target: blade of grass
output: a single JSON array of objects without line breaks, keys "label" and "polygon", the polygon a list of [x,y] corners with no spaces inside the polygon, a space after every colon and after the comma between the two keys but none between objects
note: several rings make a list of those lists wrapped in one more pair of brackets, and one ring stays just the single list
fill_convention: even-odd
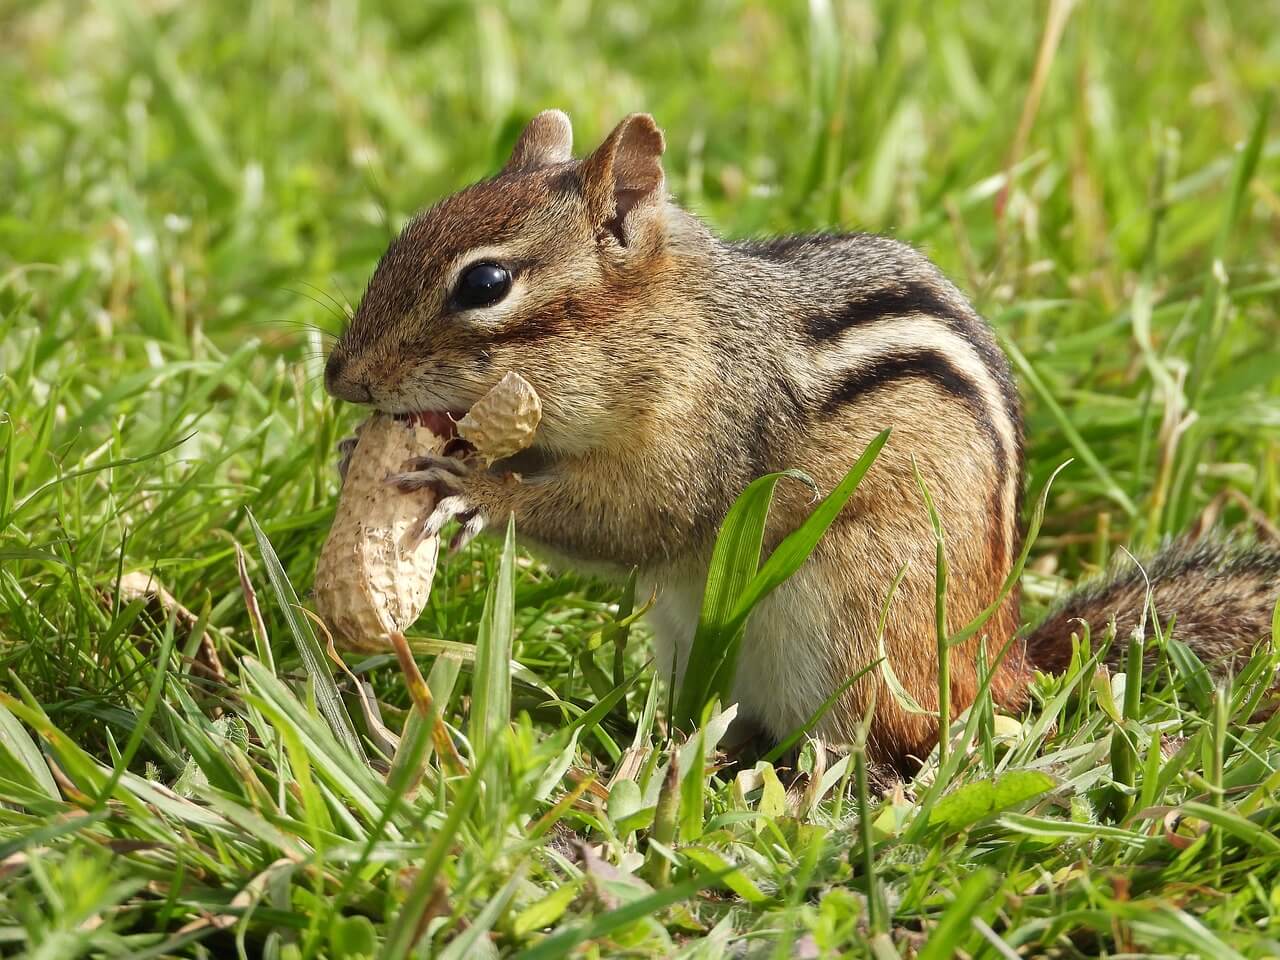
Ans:
[{"label": "blade of grass", "polygon": [[499,561],[498,574],[488,591],[476,643],[476,667],[473,679],[473,697],[469,727],[472,749],[478,755],[495,755],[486,786],[485,807],[494,816],[501,805],[507,773],[501,755],[504,732],[510,720],[511,704],[511,676],[509,668],[514,640],[514,516],[508,518],[506,533]]},{"label": "blade of grass", "polygon": [[115,765],[111,776],[101,789],[95,802],[94,809],[101,809],[107,802],[140,747],[145,736],[150,732],[151,720],[154,715],[167,679],[169,662],[175,643],[176,612],[170,609],[163,635],[163,641],[156,658],[152,683],[142,708],[137,716],[124,750]]},{"label": "blade of grass", "polygon": [[30,778],[32,784],[52,800],[60,800],[60,794],[46,762],[40,751],[25,729],[11,711],[0,701],[0,747],[6,751]]},{"label": "blade of grass", "polygon": [[800,527],[784,538],[762,565],[759,560],[765,524],[774,489],[782,478],[796,474],[772,474],[753,482],[729,511],[716,542],[700,621],[695,635],[677,709],[677,723],[688,728],[712,698],[729,703],[745,626],[751,613],[761,601],[799,569],[856,490],[890,436],[887,429],[873,439],[838,485],[822,500]]},{"label": "blade of grass", "polygon": [[951,644],[949,640],[946,619],[946,597],[948,573],[943,526],[934,502],[913,455],[912,463],[916,484],[923,498],[935,539],[935,632],[937,665],[938,723],[938,748],[940,765],[946,765],[950,748],[951,703],[950,658]]},{"label": "blade of grass", "polygon": [[270,542],[251,511],[247,511],[247,517],[259,547],[267,573],[279,606],[297,646],[309,677],[313,682],[317,703],[339,744],[353,756],[367,764],[368,760],[337,687],[331,666],[307,618],[298,614],[300,602]]},{"label": "blade of grass", "polygon": [[1137,509],[1131,498],[1121,487],[1081,435],[1066,412],[1061,406],[1031,363],[1026,358],[1016,344],[1006,337],[1001,337],[1002,344],[1018,369],[1044,404],[1076,453],[1095,474],[1101,483],[1105,494],[1124,510],[1131,517],[1136,515]]},{"label": "blade of grass", "polygon": [[1232,180],[1214,243],[1210,267],[1206,272],[1196,323],[1196,334],[1186,391],[1189,408],[1195,408],[1209,373],[1220,336],[1219,321],[1226,292],[1227,280],[1224,266],[1228,248],[1244,206],[1245,195],[1257,169],[1268,124],[1274,93],[1268,90],[1259,104],[1249,138],[1238,154]]},{"label": "blade of grass", "polygon": [[799,480],[799,474],[768,474],[752,482],[734,503],[725,519],[713,550],[702,607],[681,686],[673,721],[681,729],[692,729],[712,693],[717,673],[732,641],[733,617],[739,599],[758,569],[766,519],[774,488],[785,475]]},{"label": "blade of grass", "polygon": [[383,945],[382,960],[404,960],[413,950],[423,931],[422,926],[423,916],[434,896],[446,858],[457,842],[464,822],[470,815],[480,794],[482,784],[492,760],[492,754],[481,754],[476,757],[475,766],[465,780],[460,793],[456,793],[445,821],[436,832],[416,874],[393,925]]}]

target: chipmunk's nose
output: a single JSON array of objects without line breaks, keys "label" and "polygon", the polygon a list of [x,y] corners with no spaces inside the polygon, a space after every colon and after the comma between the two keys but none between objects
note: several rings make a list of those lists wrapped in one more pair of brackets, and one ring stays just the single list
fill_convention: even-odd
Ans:
[{"label": "chipmunk's nose", "polygon": [[347,364],[347,358],[345,354],[335,351],[327,359],[325,369],[325,384],[327,392],[335,398],[354,403],[370,403],[373,398],[369,385],[363,381],[358,381],[342,377]]}]

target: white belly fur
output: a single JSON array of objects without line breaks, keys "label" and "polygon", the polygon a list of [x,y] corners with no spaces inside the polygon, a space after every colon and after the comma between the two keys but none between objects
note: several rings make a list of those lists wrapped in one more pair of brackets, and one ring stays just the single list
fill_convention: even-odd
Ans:
[{"label": "white belly fur", "polygon": [[[749,621],[740,656],[733,697],[739,705],[739,718],[752,723],[778,739],[805,723],[838,683],[823,652],[829,648],[827,607],[830,601],[804,567],[757,606]],[[670,683],[674,653],[677,680],[683,676],[701,607],[706,572],[668,571],[650,578],[637,595],[648,595],[656,584],[659,593],[648,619],[654,631],[656,665]]]}]

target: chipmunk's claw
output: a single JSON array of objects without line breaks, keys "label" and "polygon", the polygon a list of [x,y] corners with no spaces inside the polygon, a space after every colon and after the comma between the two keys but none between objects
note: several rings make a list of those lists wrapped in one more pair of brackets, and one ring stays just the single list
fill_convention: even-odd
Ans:
[{"label": "chipmunk's claw", "polygon": [[449,542],[448,551],[451,555],[458,552],[481,532],[486,524],[483,514],[464,497],[453,495],[441,499],[415,532],[413,540],[413,547],[430,537],[438,536],[444,527],[452,520],[458,520],[460,526]]},{"label": "chipmunk's claw", "polygon": [[337,450],[339,457],[337,465],[340,481],[344,484],[353,454],[358,444],[359,436],[350,436],[338,441]]},{"label": "chipmunk's claw", "polygon": [[365,420],[358,424],[353,435],[344,438],[338,442],[337,447],[339,458],[337,466],[341,483],[345,484],[352,457],[357,447],[361,434],[366,427],[369,421]]},{"label": "chipmunk's claw", "polygon": [[464,487],[464,478],[447,470],[437,467],[427,469],[388,475],[387,483],[405,493],[423,490],[432,490],[440,501],[463,493]]},{"label": "chipmunk's claw", "polygon": [[465,476],[473,470],[471,464],[461,458],[448,456],[427,455],[408,459],[406,466],[408,472],[421,472],[434,469],[442,470],[460,476]]},{"label": "chipmunk's claw", "polygon": [[459,515],[460,527],[451,539],[449,546],[449,553],[454,554],[461,550],[483,531],[487,522],[485,516],[477,508]]},{"label": "chipmunk's claw", "polygon": [[453,519],[463,517],[474,512],[469,502],[462,496],[455,495],[445,497],[437,502],[433,510],[424,520],[419,530],[419,540],[434,536],[438,536],[446,524]]},{"label": "chipmunk's claw", "polygon": [[460,526],[451,539],[448,548],[451,554],[461,550],[484,529],[487,520],[466,494],[468,480],[474,473],[473,465],[462,458],[432,455],[412,458],[406,462],[406,472],[390,475],[386,482],[403,492],[426,490],[434,492],[437,498],[434,508],[414,533],[415,544],[430,537],[437,536],[450,521],[457,520]]},{"label": "chipmunk's claw", "polygon": [[389,476],[387,482],[404,492],[430,489],[436,493],[438,499],[437,512],[444,502],[462,493],[467,479],[474,473],[472,464],[458,457],[430,455],[409,458],[406,462],[404,472]]}]

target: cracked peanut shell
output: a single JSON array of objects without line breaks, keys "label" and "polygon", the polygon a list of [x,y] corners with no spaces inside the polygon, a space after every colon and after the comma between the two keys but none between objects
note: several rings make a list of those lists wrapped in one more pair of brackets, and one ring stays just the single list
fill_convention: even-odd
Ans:
[{"label": "cracked peanut shell", "polygon": [[426,427],[382,413],[374,413],[361,428],[357,446],[351,457],[334,520],[318,561],[314,586],[316,608],[339,646],[360,650],[386,649],[391,631],[402,632],[416,620],[428,601],[439,549],[438,537],[418,538],[417,531],[435,506],[435,494],[428,490],[405,494],[386,484],[387,476],[400,472],[411,457],[442,454],[447,439]]},{"label": "cracked peanut shell", "polygon": [[472,444],[483,458],[490,462],[510,456],[529,446],[541,419],[541,401],[531,384],[516,372],[512,371],[505,374],[496,386],[472,406],[471,410],[457,423],[458,434]]},{"label": "cracked peanut shell", "polygon": [[[376,412],[360,429],[358,442],[350,460],[334,521],[319,558],[314,585],[315,605],[339,647],[365,651],[385,650],[390,646],[389,633],[403,631],[415,622],[428,602],[439,550],[438,536],[419,538],[420,526],[435,508],[436,495],[428,489],[405,494],[385,482],[389,475],[402,472],[410,458],[442,454],[448,439],[415,422]],[[542,410],[535,391],[519,374],[508,374],[468,412],[458,426],[468,425],[464,437],[488,463],[514,453],[532,444]]]}]

